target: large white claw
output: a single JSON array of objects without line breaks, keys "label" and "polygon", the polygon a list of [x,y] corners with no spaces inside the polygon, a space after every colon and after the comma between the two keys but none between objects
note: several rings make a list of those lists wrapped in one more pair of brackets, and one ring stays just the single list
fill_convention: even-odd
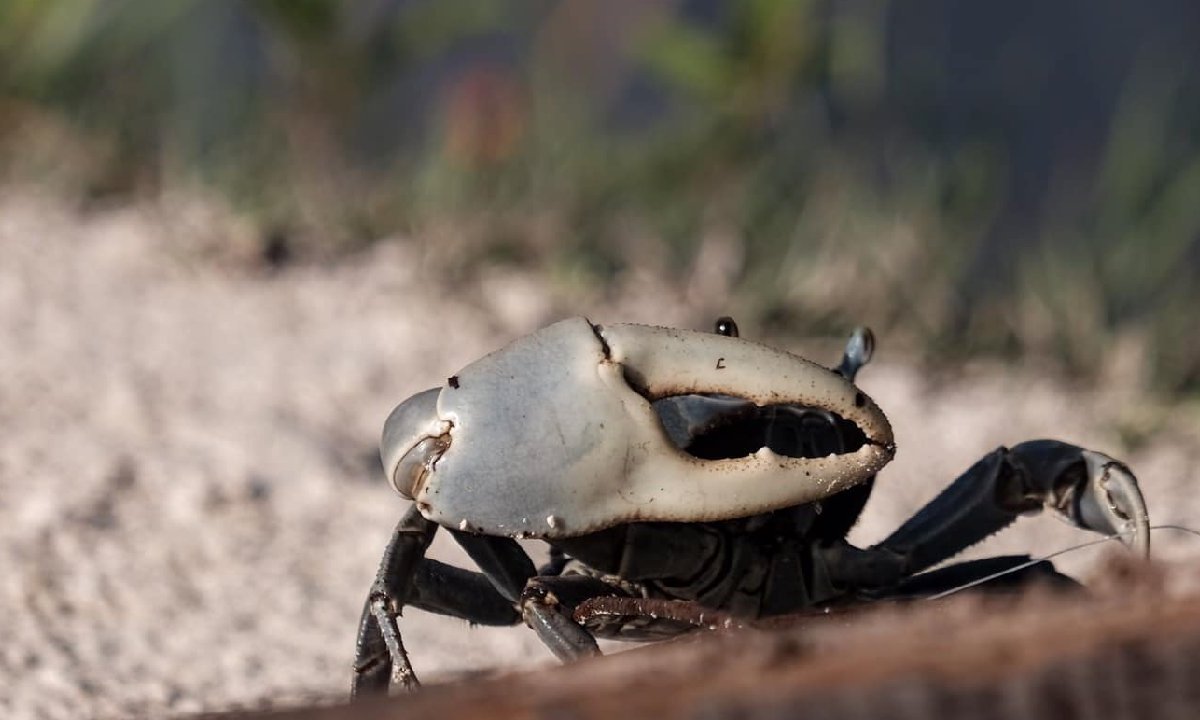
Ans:
[{"label": "large white claw", "polygon": [[[636,325],[595,326],[582,317],[553,324],[469,365],[450,380],[437,397],[436,418],[423,419],[424,434],[397,430],[386,432],[383,451],[387,473],[402,492],[411,493],[424,515],[440,524],[494,534],[552,537],[572,536],[635,520],[702,521],[742,517],[823,498],[863,481],[889,461],[895,451],[889,422],[872,400],[836,373],[786,352],[743,340],[719,335]],[[760,405],[791,404],[827,409],[857,424],[868,441],[853,453],[810,459],[782,457],[765,448],[743,459],[705,460],[688,455],[669,440],[651,404],[654,399],[690,393],[712,393],[744,398]],[[418,405],[429,407],[428,395]]]}]

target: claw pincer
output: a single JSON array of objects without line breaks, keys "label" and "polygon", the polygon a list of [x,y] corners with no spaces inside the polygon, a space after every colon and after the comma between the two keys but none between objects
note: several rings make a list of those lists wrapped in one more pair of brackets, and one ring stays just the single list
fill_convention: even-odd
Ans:
[{"label": "claw pincer", "polygon": [[1024,467],[1025,495],[1033,511],[1043,506],[1065,517],[1080,528],[1117,537],[1136,554],[1146,557],[1149,553],[1149,519],[1145,502],[1135,477],[1126,465],[1102,453],[1051,440],[1035,440],[1018,444],[1011,451]]},{"label": "claw pincer", "polygon": [[[572,318],[525,337],[459,371],[451,384],[421,393],[396,409],[385,426],[383,445],[384,466],[399,491],[415,500],[425,517],[440,524],[491,534],[536,537],[556,537],[583,534],[633,520],[702,521],[742,517],[823,498],[869,478],[892,458],[894,447],[890,424],[873,401],[837,373],[793,355],[736,337],[636,325],[597,326],[582,318]],[[854,452],[817,458],[787,458],[764,448],[746,457],[712,460],[692,457],[672,442],[652,404],[663,397],[714,393],[744,399],[757,405],[797,405],[827,410],[859,426],[867,440]]]}]

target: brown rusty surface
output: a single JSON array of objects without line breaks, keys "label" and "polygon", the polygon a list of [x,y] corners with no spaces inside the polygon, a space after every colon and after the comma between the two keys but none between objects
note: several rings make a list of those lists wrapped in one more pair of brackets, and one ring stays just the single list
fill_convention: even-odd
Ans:
[{"label": "brown rusty surface", "polygon": [[711,634],[694,641],[666,643],[550,670],[428,687],[418,694],[352,706],[315,709],[279,716],[293,720],[427,718],[446,720],[530,718],[781,718],[802,716],[806,718],[1200,718],[1200,596],[1170,597],[1140,577],[1131,591],[1093,599],[1036,592],[1018,599],[965,597],[826,617],[805,618],[785,628]]}]

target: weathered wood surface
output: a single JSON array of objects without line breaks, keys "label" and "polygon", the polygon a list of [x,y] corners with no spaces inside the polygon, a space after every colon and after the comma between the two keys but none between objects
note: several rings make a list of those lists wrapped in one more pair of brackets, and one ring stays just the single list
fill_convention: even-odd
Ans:
[{"label": "weathered wood surface", "polygon": [[909,718],[1186,719],[1200,717],[1200,596],[1177,597],[1162,592],[1144,578],[1135,579],[1128,592],[1116,588],[1096,599],[1035,593],[1016,599],[965,597],[851,614],[810,617],[768,630],[735,631],[635,650],[566,667],[426,687],[418,694],[356,705],[304,710],[275,716],[292,720],[435,718],[439,720],[495,720],[535,718],[614,719],[802,718],[811,719]]}]

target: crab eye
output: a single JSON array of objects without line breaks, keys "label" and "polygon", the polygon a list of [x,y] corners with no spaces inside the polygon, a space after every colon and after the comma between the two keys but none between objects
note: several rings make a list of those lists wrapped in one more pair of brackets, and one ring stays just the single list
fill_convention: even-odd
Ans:
[{"label": "crab eye", "polygon": [[739,337],[739,330],[737,325],[733,318],[729,316],[722,316],[715,321],[714,329],[715,333],[719,335],[736,338]]}]

